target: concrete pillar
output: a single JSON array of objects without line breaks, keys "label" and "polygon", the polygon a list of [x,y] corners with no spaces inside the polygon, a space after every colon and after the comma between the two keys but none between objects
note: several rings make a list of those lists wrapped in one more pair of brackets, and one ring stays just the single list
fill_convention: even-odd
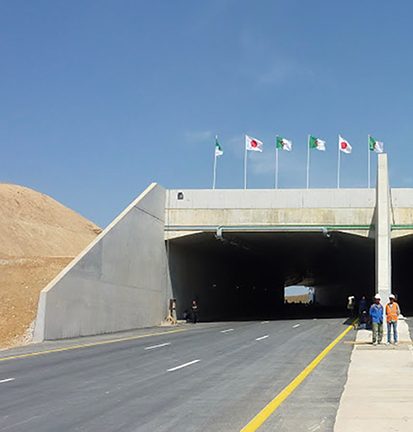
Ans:
[{"label": "concrete pillar", "polygon": [[376,279],[375,292],[380,294],[383,304],[385,304],[391,291],[391,242],[390,195],[388,173],[387,154],[378,154],[378,161],[377,183],[376,190],[376,210],[375,233],[375,249],[376,271]]}]

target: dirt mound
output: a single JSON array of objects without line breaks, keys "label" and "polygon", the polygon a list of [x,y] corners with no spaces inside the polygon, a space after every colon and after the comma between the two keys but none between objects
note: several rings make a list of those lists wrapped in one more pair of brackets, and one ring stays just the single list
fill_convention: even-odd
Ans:
[{"label": "dirt mound", "polygon": [[83,217],[59,203],[50,197],[25,187],[7,184],[0,184],[0,343],[0,348],[21,343],[25,341],[37,311],[39,292],[80,252],[100,233],[101,229]]},{"label": "dirt mound", "polygon": [[301,295],[296,295],[286,296],[286,299],[287,303],[308,303],[309,301],[308,294],[305,294]]}]

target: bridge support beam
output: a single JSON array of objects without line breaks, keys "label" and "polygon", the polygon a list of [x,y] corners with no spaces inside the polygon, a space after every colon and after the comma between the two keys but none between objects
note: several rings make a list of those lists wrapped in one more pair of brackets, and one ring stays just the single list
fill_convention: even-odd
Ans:
[{"label": "bridge support beam", "polygon": [[376,191],[376,210],[375,233],[375,249],[376,275],[375,292],[380,294],[383,302],[386,302],[391,291],[391,243],[390,196],[387,155],[385,154],[378,154],[378,161],[377,182]]}]

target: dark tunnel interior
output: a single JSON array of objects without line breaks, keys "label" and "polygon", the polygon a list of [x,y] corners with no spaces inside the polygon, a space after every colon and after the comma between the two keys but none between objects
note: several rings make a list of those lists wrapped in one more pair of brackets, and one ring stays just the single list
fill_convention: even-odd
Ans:
[{"label": "dark tunnel interior", "polygon": [[397,295],[398,300],[401,307],[401,312],[406,315],[411,315],[413,312],[413,289],[412,285],[413,263],[413,235],[401,237],[392,240],[392,292]]},{"label": "dark tunnel interior", "polygon": [[[200,233],[169,240],[167,245],[173,294],[177,303],[177,317],[182,320],[185,310],[189,310],[193,299],[197,300],[199,307],[199,319],[204,321],[263,319],[276,319],[298,314],[306,317],[329,316],[345,316],[348,295],[354,295],[357,299],[364,295],[370,298],[374,295],[375,262],[374,239],[338,232],[325,233],[321,232],[225,232],[220,240],[212,233]],[[315,299],[314,304],[295,309],[284,303],[284,288],[293,285],[311,286],[315,288]]]}]

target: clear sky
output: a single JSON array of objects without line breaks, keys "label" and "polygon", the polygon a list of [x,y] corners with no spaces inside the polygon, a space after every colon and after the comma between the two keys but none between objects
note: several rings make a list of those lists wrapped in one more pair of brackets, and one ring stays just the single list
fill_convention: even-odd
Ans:
[{"label": "clear sky", "polygon": [[327,140],[327,152],[312,152],[311,183],[313,187],[334,187],[336,183],[337,155],[337,134],[341,133],[353,145],[353,154],[342,156],[342,187],[364,187],[367,182],[367,137],[369,133],[384,142],[390,159],[390,179],[393,187],[413,187],[413,50],[413,2],[380,0],[284,0],[210,0],[206,1],[186,0],[47,0],[0,0],[0,181],[21,184],[48,194],[99,224],[103,227],[153,180],[172,188],[206,188],[211,187],[214,137],[217,133],[225,154],[218,161],[217,187],[240,188],[243,183],[243,135],[247,133],[264,141],[264,153],[249,156],[249,186],[256,188],[273,188],[275,134],[293,139],[294,151],[280,154],[280,187],[305,187],[306,138],[309,133]]}]

